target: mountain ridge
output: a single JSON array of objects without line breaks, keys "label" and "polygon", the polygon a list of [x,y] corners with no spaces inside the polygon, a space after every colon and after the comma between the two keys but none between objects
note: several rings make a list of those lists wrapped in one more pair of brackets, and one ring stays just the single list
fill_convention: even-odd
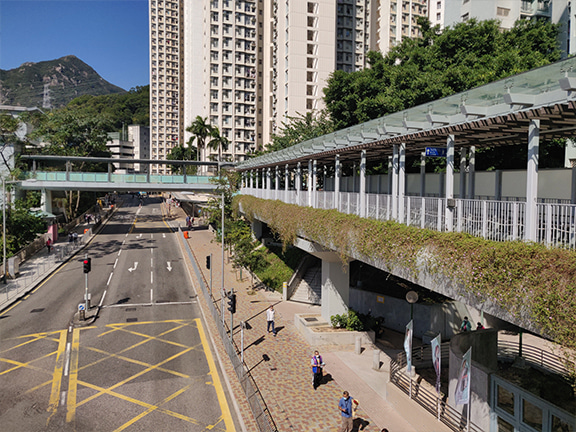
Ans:
[{"label": "mountain ridge", "polygon": [[19,67],[8,70],[0,70],[0,105],[9,105],[27,107],[59,108],[66,105],[75,98],[84,95],[91,95],[95,96],[126,92],[125,90],[106,81],[90,66],[74,55],[68,55],[58,59],[39,62],[24,62]]}]

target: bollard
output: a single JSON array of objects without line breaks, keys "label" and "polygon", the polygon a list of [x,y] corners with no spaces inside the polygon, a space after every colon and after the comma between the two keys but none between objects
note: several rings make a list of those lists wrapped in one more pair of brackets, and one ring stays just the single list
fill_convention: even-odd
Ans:
[{"label": "bollard", "polygon": [[361,347],[362,337],[360,336],[356,336],[355,345],[355,353],[358,355],[360,355],[362,351]]},{"label": "bollard", "polygon": [[376,349],[374,349],[373,352],[373,364],[372,368],[377,371],[379,371],[380,367],[380,350]]}]

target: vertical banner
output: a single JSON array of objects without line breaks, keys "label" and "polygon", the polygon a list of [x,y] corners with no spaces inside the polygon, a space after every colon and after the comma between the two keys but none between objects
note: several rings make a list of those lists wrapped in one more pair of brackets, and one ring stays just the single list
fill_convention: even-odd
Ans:
[{"label": "vertical banner", "polygon": [[413,324],[413,319],[406,326],[406,330],[404,344],[404,348],[406,353],[407,365],[407,372],[411,374],[412,366],[412,346]]},{"label": "vertical banner", "polygon": [[462,405],[470,403],[470,383],[471,361],[471,347],[463,357],[462,361],[458,375],[458,380],[456,389],[455,394],[455,401],[457,405]]},{"label": "vertical banner", "polygon": [[435,338],[431,340],[432,355],[432,359],[434,367],[436,374],[436,390],[439,395],[440,393],[440,387],[441,365],[441,334],[438,334]]}]

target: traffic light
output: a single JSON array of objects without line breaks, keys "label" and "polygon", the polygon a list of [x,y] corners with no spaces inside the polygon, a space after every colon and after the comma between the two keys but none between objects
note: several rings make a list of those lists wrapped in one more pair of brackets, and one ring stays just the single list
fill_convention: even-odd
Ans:
[{"label": "traffic light", "polygon": [[236,311],[236,294],[232,293],[229,293],[227,297],[228,297],[228,309],[233,315]]},{"label": "traffic light", "polygon": [[91,270],[91,258],[85,258],[83,261],[83,272],[85,273],[89,273]]},{"label": "traffic light", "polygon": [[210,256],[206,256],[206,268],[209,269],[210,269],[211,261],[211,256],[209,255]]}]

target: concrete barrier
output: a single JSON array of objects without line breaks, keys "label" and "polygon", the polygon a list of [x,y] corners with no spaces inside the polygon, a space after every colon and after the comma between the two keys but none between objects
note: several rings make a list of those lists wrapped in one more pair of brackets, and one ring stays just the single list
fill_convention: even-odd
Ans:
[{"label": "concrete barrier", "polygon": [[356,338],[359,337],[362,344],[372,345],[375,341],[375,331],[348,331],[343,329],[335,330],[328,322],[324,321],[320,314],[295,314],[294,319],[294,323],[299,332],[303,335],[310,345],[314,346],[329,345],[341,345],[356,346]]}]

